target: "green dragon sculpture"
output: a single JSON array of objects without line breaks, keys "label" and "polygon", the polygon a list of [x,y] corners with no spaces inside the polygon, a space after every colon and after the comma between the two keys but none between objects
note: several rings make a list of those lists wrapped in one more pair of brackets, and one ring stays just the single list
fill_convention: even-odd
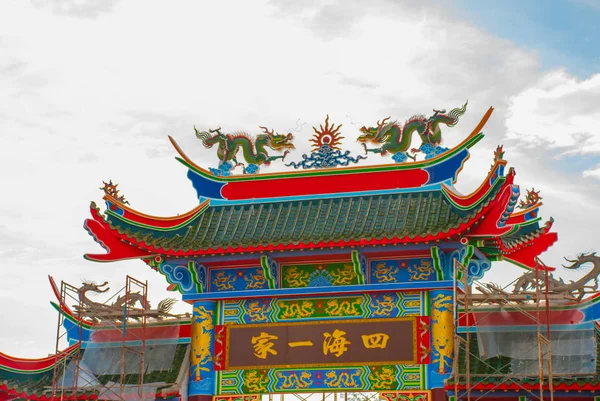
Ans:
[{"label": "green dragon sculpture", "polygon": [[[433,110],[434,114],[428,118],[424,115],[416,115],[407,120],[403,126],[395,121],[389,122],[390,116],[377,123],[377,127],[363,127],[359,130],[363,133],[356,139],[363,144],[366,153],[371,152],[383,155],[390,153],[395,155],[400,153],[402,156],[398,158],[394,156],[395,161],[403,161],[409,158],[416,160],[415,152],[423,152],[430,157],[434,154],[436,154],[435,150],[442,141],[442,135],[440,124],[444,124],[449,127],[453,127],[458,123],[459,119],[466,111],[468,101],[461,107],[452,109],[448,114],[445,110]],[[421,143],[419,147],[410,149],[413,135],[416,131],[421,139]],[[372,143],[380,146],[376,148],[368,148],[366,143]],[[413,155],[408,154],[409,149]]]},{"label": "green dragon sculpture", "polygon": [[[233,163],[230,169],[240,166],[244,167],[244,172],[252,173],[257,171],[259,165],[268,165],[273,161],[279,159],[284,160],[290,149],[294,149],[292,132],[285,135],[280,134],[261,126],[259,127],[265,132],[257,135],[253,138],[247,134],[242,132],[230,134],[223,134],[220,127],[207,131],[199,131],[194,127],[195,133],[197,137],[202,143],[205,148],[211,148],[216,144],[218,147],[217,153],[220,166],[229,163]],[[237,156],[240,149],[245,162],[255,168],[249,169],[242,163],[238,161]],[[270,148],[279,152],[284,151],[283,155],[277,156],[270,156],[266,148]]]}]

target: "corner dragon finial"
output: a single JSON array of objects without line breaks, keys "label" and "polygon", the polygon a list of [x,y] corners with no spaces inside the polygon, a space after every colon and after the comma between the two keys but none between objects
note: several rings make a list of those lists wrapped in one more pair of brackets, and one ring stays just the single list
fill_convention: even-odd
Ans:
[{"label": "corner dragon finial", "polygon": [[505,152],[503,149],[503,145],[498,145],[495,151],[494,152],[494,162],[504,160],[504,156]]},{"label": "corner dragon finial", "polygon": [[543,198],[539,196],[540,192],[539,189],[537,192],[533,187],[531,190],[527,190],[527,194],[525,200],[521,200],[517,208],[524,209],[526,209],[533,206],[543,199]]},{"label": "corner dragon finial", "polygon": [[118,184],[113,184],[111,179],[108,183],[103,181],[103,187],[98,188],[102,190],[103,190],[105,194],[110,196],[112,197],[123,204],[129,204],[129,203],[125,198],[123,195],[119,195]]}]

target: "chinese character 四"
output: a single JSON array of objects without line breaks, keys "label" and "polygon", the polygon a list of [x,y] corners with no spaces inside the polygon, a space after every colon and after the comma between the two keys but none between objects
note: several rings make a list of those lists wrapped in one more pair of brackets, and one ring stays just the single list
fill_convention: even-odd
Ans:
[{"label": "chinese character \u56db", "polygon": [[369,335],[361,335],[364,347],[369,349],[378,348],[385,349],[387,345],[389,339],[389,335],[382,333],[377,333]]}]

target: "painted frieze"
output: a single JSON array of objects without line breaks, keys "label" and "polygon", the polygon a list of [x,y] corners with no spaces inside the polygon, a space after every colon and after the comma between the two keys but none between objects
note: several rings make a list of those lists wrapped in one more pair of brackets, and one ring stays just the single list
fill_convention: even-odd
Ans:
[{"label": "painted frieze", "polygon": [[375,260],[370,262],[370,283],[395,283],[419,281],[435,281],[437,278],[436,270],[432,258],[412,258],[408,259]]},{"label": "painted frieze", "polygon": [[221,321],[225,324],[275,323],[297,321],[349,319],[384,318],[393,317],[416,316],[422,315],[422,299],[426,293],[418,292],[391,292],[387,293],[359,294],[348,296],[329,297],[325,296],[308,298],[255,298],[240,300],[228,300],[222,301],[222,314]]},{"label": "painted frieze", "polygon": [[242,267],[238,268],[218,269],[212,269],[209,271],[210,285],[210,292],[239,291],[251,290],[268,289],[269,285],[266,278],[262,267]]},{"label": "painted frieze", "polygon": [[235,394],[296,392],[301,393],[323,391],[371,391],[395,389],[400,390],[420,389],[425,386],[424,379],[423,365],[383,365],[381,366],[360,366],[356,367],[314,368],[291,369],[287,368],[274,369],[229,370],[216,373],[221,377],[217,391],[221,394]]},{"label": "painted frieze", "polygon": [[327,286],[331,286],[354,285],[359,283],[353,262],[339,262],[337,263],[330,263],[303,265],[289,265],[281,267],[282,273],[282,288],[320,287]]}]

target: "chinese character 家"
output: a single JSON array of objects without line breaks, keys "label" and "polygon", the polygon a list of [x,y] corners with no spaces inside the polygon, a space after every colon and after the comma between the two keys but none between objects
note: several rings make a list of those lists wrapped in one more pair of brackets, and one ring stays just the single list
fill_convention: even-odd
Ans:
[{"label": "chinese character \u5bb6", "polygon": [[259,336],[253,337],[251,341],[254,347],[254,355],[259,358],[266,359],[268,353],[273,355],[277,355],[277,351],[273,350],[274,344],[271,340],[277,340],[278,338],[277,336],[269,334],[265,332],[261,332]]}]

